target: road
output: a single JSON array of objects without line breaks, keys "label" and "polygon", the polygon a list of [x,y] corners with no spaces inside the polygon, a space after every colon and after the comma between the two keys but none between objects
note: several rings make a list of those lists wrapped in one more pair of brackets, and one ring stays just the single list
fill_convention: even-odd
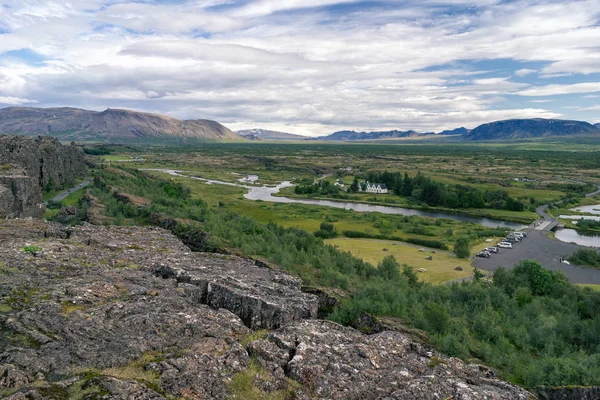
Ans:
[{"label": "road", "polygon": [[512,249],[500,249],[500,253],[494,254],[489,258],[478,258],[474,259],[472,265],[476,268],[489,271],[493,271],[499,267],[511,269],[519,262],[526,259],[539,261],[547,270],[560,270],[564,272],[572,283],[579,283],[600,284],[600,270],[597,269],[564,264],[558,261],[559,258],[566,258],[579,248],[587,248],[572,243],[568,243],[548,238],[548,231],[542,230],[531,229],[527,231],[528,237],[522,241],[514,244]]},{"label": "road", "polygon": [[546,212],[549,205],[544,205],[536,208],[536,212],[542,219],[534,222],[529,226],[536,230],[545,231],[549,231],[558,224],[558,221]]},{"label": "road", "polygon": [[586,197],[590,197],[594,196],[598,194],[600,194],[600,186],[598,186],[597,190],[591,193],[586,194]]},{"label": "road", "polygon": [[82,189],[88,186],[91,182],[91,178],[86,179],[86,180],[72,188],[65,191],[52,198],[51,201],[55,202],[59,202],[69,195],[70,194]]}]

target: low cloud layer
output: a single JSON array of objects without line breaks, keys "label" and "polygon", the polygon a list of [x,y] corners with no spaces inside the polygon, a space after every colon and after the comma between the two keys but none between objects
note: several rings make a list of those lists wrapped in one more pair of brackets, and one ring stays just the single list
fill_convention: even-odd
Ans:
[{"label": "low cloud layer", "polygon": [[385,0],[373,2],[342,0],[223,0],[169,1],[81,0],[75,2],[3,0],[0,7],[0,106],[71,106],[94,109],[122,107],[167,114],[182,119],[206,118],[218,120],[233,129],[261,127],[311,135],[326,134],[341,129],[371,130],[398,129],[437,131],[509,118],[554,117],[599,121],[600,67],[600,3],[596,1],[462,1],[430,0],[419,2]]}]

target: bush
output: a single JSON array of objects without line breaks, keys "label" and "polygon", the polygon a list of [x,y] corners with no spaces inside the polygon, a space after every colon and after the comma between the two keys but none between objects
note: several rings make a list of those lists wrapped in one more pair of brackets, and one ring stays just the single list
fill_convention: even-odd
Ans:
[{"label": "bush", "polygon": [[329,239],[334,238],[338,236],[338,234],[333,224],[331,223],[326,222],[322,222],[320,225],[320,229],[318,231],[314,232],[314,236],[324,239]]},{"label": "bush", "polygon": [[444,250],[448,250],[448,248],[446,244],[442,242],[437,240],[433,240],[417,238],[407,238],[403,241],[410,243],[427,247],[439,249]]},{"label": "bush", "polygon": [[458,258],[468,258],[470,255],[470,247],[468,239],[462,237],[456,240],[454,247],[454,250]]},{"label": "bush", "polygon": [[568,261],[578,265],[587,266],[598,268],[600,268],[600,254],[596,250],[588,249],[577,249],[570,257],[569,255]]},{"label": "bush", "polygon": [[582,219],[577,222],[577,229],[580,230],[596,230],[600,229],[600,221],[589,219],[582,218]]}]

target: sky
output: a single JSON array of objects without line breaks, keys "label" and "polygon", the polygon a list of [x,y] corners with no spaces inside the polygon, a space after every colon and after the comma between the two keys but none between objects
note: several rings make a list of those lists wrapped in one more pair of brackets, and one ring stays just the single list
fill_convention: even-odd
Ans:
[{"label": "sky", "polygon": [[462,127],[473,128],[482,123],[511,118],[560,118],[600,122],[600,1],[476,0],[373,0],[138,0],[0,0],[0,108],[11,106],[49,107],[68,106],[96,110],[123,108],[159,113],[182,119],[214,119],[233,129],[263,128],[313,136],[344,130],[371,131],[395,129],[427,132]]}]

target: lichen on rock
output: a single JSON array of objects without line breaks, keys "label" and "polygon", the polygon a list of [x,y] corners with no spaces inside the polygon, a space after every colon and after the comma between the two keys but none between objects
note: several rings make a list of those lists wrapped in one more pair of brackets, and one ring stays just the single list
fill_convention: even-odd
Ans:
[{"label": "lichen on rock", "polygon": [[40,220],[0,220],[0,311],[0,396],[12,399],[63,399],[74,398],[129,399],[225,399],[229,398],[350,399],[528,399],[528,392],[494,378],[489,369],[443,356],[425,344],[401,332],[382,331],[372,336],[328,321],[317,320],[318,295],[303,292],[300,279],[283,272],[257,264],[255,260],[229,255],[194,253],[169,232],[161,228],[82,226],[70,228]]}]

